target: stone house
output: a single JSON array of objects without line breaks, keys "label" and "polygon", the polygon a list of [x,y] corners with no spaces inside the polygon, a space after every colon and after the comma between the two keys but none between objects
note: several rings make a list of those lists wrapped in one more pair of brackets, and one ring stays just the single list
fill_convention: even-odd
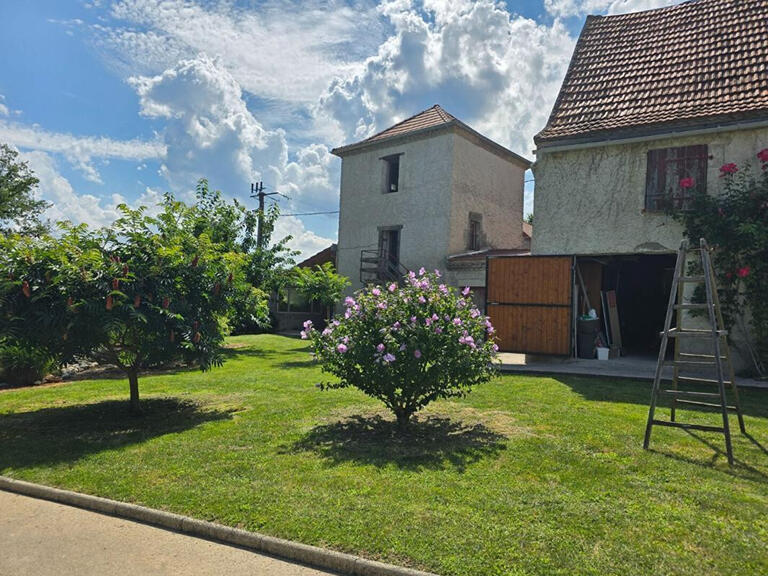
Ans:
[{"label": "stone house", "polygon": [[515,253],[528,250],[530,239],[523,233],[523,194],[524,174],[530,165],[529,161],[480,134],[436,105],[360,142],[336,148],[331,152],[342,159],[338,243],[338,272],[351,280],[350,294],[368,283],[399,279],[407,270],[440,269],[450,285],[474,287],[477,300],[484,302],[485,258],[488,253]]},{"label": "stone house", "polygon": [[[720,168],[724,163],[755,164],[755,153],[768,145],[768,6],[765,0],[697,0],[665,8],[612,16],[588,16],[546,127],[536,135],[534,229],[531,252],[535,256],[571,256],[585,278],[591,302],[601,312],[600,291],[616,290],[624,344],[630,350],[640,354],[658,352],[658,333],[662,326],[676,252],[684,232],[666,209],[686,210],[689,189],[681,188],[680,179],[692,178],[695,186],[715,195],[721,189]],[[580,313],[579,290],[571,286],[571,301]]]}]

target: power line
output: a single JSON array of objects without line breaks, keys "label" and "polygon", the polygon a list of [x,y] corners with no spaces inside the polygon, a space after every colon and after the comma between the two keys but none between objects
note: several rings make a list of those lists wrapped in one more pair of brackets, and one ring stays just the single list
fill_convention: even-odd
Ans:
[{"label": "power line", "polygon": [[334,211],[322,211],[312,212],[298,213],[284,214],[280,214],[280,216],[307,216],[312,215],[335,214],[339,214],[339,209]]}]

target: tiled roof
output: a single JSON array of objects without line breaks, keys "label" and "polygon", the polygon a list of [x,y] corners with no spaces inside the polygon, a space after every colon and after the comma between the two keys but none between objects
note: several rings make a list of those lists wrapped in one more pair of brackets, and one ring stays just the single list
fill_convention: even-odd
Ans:
[{"label": "tiled roof", "polygon": [[329,262],[336,266],[336,258],[337,246],[335,243],[313,255],[296,265],[296,267],[307,268],[312,268],[318,265],[322,265]]},{"label": "tiled roof", "polygon": [[671,7],[613,16],[589,16],[580,35],[567,73],[547,125],[534,139],[540,146],[563,140],[596,140],[614,136],[614,132],[653,132],[725,121],[750,120],[760,117],[768,119],[768,0],[694,0]]},{"label": "tiled roof", "polygon": [[513,159],[526,166],[530,166],[530,161],[523,157],[511,151],[476,131],[452,115],[437,104],[359,142],[335,148],[331,152],[338,156],[342,156],[352,151],[380,144],[406,136],[424,131],[447,129],[454,127],[461,129],[465,134],[470,134],[501,155]]},{"label": "tiled roof", "polygon": [[405,134],[424,129],[447,124],[457,119],[436,104],[430,108],[406,119],[364,140],[363,142],[371,142]]}]

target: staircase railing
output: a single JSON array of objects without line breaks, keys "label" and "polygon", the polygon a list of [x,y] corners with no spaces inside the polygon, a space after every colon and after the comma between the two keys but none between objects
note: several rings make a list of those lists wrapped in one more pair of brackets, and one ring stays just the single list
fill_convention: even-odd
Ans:
[{"label": "staircase railing", "polygon": [[361,283],[393,281],[400,283],[410,271],[397,259],[392,257],[389,253],[376,250],[362,250],[360,261],[360,279]]}]

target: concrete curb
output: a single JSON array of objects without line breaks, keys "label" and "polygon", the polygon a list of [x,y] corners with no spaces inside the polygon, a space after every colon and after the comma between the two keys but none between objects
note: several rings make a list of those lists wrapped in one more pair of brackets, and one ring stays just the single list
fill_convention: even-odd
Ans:
[{"label": "concrete curb", "polygon": [[139,521],[151,525],[244,548],[320,569],[333,571],[346,576],[438,576],[431,573],[391,565],[347,554],[217,524],[150,508],[36,484],[0,476],[0,490],[56,502],[126,519]]}]

